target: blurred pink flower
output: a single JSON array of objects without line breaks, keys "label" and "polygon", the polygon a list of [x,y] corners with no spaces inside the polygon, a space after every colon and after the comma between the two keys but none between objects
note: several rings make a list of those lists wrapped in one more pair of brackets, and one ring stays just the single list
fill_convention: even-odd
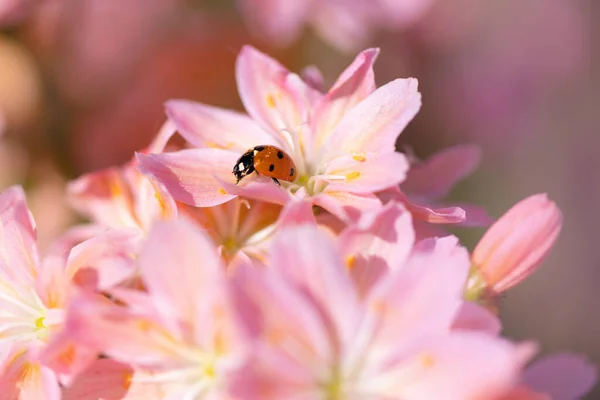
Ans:
[{"label": "blurred pink flower", "polygon": [[[131,259],[126,255],[128,251],[123,240],[111,243],[105,251],[94,251],[98,247],[85,242],[73,249],[69,255],[59,256],[51,255],[40,261],[36,244],[35,224],[26,204],[23,190],[18,187],[11,187],[0,194],[0,229],[3,238],[0,255],[0,332],[3,339],[0,343],[1,362],[0,387],[10,393],[22,393],[16,398],[25,398],[25,394],[38,398],[58,399],[58,372],[62,373],[61,380],[66,380],[94,358],[95,354],[67,340],[55,341],[61,334],[61,329],[64,319],[64,309],[76,288],[75,282],[79,273],[85,268],[95,268],[101,284],[108,284],[115,276],[103,266],[118,264],[117,272],[123,270],[122,263],[131,264]],[[106,240],[102,236],[94,239],[101,244]]]},{"label": "blurred pink flower", "polygon": [[[361,398],[460,399],[493,398],[507,391],[517,382],[522,364],[529,356],[529,345],[523,348],[484,333],[450,330],[453,319],[462,302],[462,294],[469,266],[466,250],[445,243],[422,248],[404,261],[396,260],[387,279],[381,280],[361,299],[348,273],[343,258],[330,238],[309,224],[280,231],[271,247],[270,269],[251,269],[236,276],[242,303],[253,306],[261,316],[252,324],[259,329],[258,343],[253,344],[252,369],[246,372],[246,379],[238,394],[244,398],[276,399],[291,398]],[[398,236],[391,240],[400,243],[404,240]]]},{"label": "blurred pink flower", "polygon": [[485,287],[495,293],[500,293],[516,285],[533,273],[539,266],[551,249],[560,232],[562,225],[562,215],[556,204],[548,200],[546,194],[538,194],[525,199],[515,205],[493,225],[489,229],[473,251],[472,258],[473,265],[482,280]]},{"label": "blurred pink flower", "polygon": [[[84,296],[71,304],[66,331],[71,337],[133,368],[126,376],[129,383],[164,390],[164,398],[197,398],[202,395],[211,398],[226,398],[230,377],[244,361],[247,350],[244,338],[239,330],[226,283],[225,269],[209,237],[190,222],[180,220],[155,223],[139,257],[141,272],[148,293],[115,289],[114,296],[129,307],[119,305]],[[107,389],[93,383],[93,376],[89,385],[99,391]],[[96,379],[104,379],[104,375],[98,375]]]},{"label": "blurred pink flower", "polygon": [[[378,208],[381,203],[374,193],[396,185],[403,180],[408,166],[404,156],[393,149],[397,136],[421,107],[416,79],[398,79],[376,89],[372,67],[378,51],[373,49],[362,52],[342,74],[329,92],[324,94],[313,89],[274,60],[247,45],[242,50],[237,61],[237,81],[239,91],[250,117],[235,112],[186,101],[170,101],[167,105],[167,113],[183,137],[198,148],[154,155],[138,155],[141,170],[154,181],[162,183],[177,200],[191,205],[205,207],[225,203],[238,195],[283,204],[294,198],[311,198],[312,202],[344,220],[355,219],[360,211]],[[239,186],[234,185],[233,166],[244,151],[258,145],[277,145],[292,157],[297,169],[296,181],[279,187],[269,180],[249,178]]]},{"label": "blurred pink flower", "polygon": [[419,20],[422,15],[427,11],[434,0],[306,0],[302,1],[286,0],[239,0],[240,8],[249,25],[250,29],[270,42],[282,46],[286,46],[298,39],[306,25],[311,25],[323,39],[344,51],[351,51],[364,46],[374,33],[382,29],[399,30],[408,26]]}]

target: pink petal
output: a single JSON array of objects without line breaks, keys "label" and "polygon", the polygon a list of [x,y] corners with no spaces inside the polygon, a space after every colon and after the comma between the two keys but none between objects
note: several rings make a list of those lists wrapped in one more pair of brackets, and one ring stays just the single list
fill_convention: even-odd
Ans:
[{"label": "pink petal", "polygon": [[325,92],[325,87],[324,78],[322,73],[319,68],[313,65],[311,65],[302,69],[300,75],[303,81],[308,85],[314,89],[320,92]]},{"label": "pink petal", "polygon": [[358,300],[353,284],[348,275],[339,253],[333,241],[315,226],[301,225],[280,231],[272,243],[270,263],[272,267],[301,290],[306,290],[329,314],[330,318],[336,321],[342,341],[349,341],[350,337],[346,336],[353,332],[354,325],[359,311]]},{"label": "pink petal", "polygon": [[98,359],[78,376],[77,379],[66,388],[63,393],[63,400],[96,400],[100,399],[107,400],[163,400],[164,394],[156,385],[148,384],[145,385],[136,383],[134,379],[135,375],[134,369],[129,365],[109,359]]},{"label": "pink petal", "polygon": [[153,154],[147,155],[137,154],[140,171],[149,177],[151,181],[156,181],[166,187],[175,200],[191,205],[201,207],[214,206],[228,201],[237,196],[226,193],[219,180],[233,182],[234,178],[232,170],[240,154],[219,149],[189,149],[171,153]]},{"label": "pink petal", "polygon": [[314,215],[311,201],[303,200],[296,200],[294,201],[290,201],[282,210],[278,218],[278,222],[280,229],[284,229],[289,226],[299,225],[303,224],[316,225],[316,219]]},{"label": "pink petal", "polygon": [[285,205],[294,198],[292,194],[280,186],[276,185],[269,177],[258,176],[248,182],[241,182],[237,185],[224,181],[220,181],[221,187],[230,194],[250,199],[258,200],[281,205]]},{"label": "pink petal", "polygon": [[200,148],[206,147],[227,149],[228,150],[243,152],[258,145],[275,145],[281,148],[283,144],[259,126],[250,118],[246,115],[233,111],[184,100],[171,100],[166,103],[167,114],[177,127],[178,132],[191,144]]},{"label": "pink petal", "polygon": [[466,218],[463,222],[459,223],[459,226],[472,227],[486,227],[490,225],[494,222],[493,218],[489,216],[484,208],[471,204],[460,203],[454,205],[460,207],[466,214]]},{"label": "pink petal", "polygon": [[168,142],[171,138],[176,132],[177,128],[171,121],[167,120],[163,125],[155,138],[148,147],[146,153],[159,153],[163,152]]},{"label": "pink petal", "polygon": [[131,277],[137,268],[134,256],[138,254],[142,238],[137,230],[120,230],[116,231],[110,231],[96,236],[79,244],[72,249],[69,255],[65,272],[70,277],[74,277],[84,269],[94,271],[97,278],[97,290],[106,290]]},{"label": "pink petal", "polygon": [[69,184],[67,190],[69,201],[72,207],[82,214],[91,218],[94,222],[114,228],[129,227],[138,227],[138,223],[135,218],[133,206],[133,200],[131,190],[122,171],[116,168],[110,168],[105,170],[84,175]]},{"label": "pink petal", "polygon": [[138,314],[124,307],[113,304],[103,297],[83,293],[71,302],[65,327],[65,335],[95,351],[103,353],[119,361],[148,366],[166,365],[178,357],[176,351],[176,339],[158,320],[157,315]]},{"label": "pink petal", "polygon": [[64,384],[69,384],[73,378],[86,368],[96,359],[98,355],[96,351],[81,345],[79,342],[75,341],[64,331],[62,331],[53,336],[51,340],[48,344],[42,351],[40,355],[40,361],[46,366],[50,368],[56,373],[61,375],[61,382]]},{"label": "pink petal", "polygon": [[346,191],[354,193],[372,193],[397,185],[403,180],[408,169],[408,163],[404,155],[398,152],[388,152],[390,153],[374,154],[370,153],[359,157],[351,155],[344,155],[331,160],[325,173],[329,175],[345,176],[346,180],[330,180],[326,190],[331,191]]},{"label": "pink petal", "polygon": [[313,203],[331,213],[344,222],[348,222],[357,221],[363,212],[376,210],[381,207],[381,202],[377,196],[370,193],[360,194],[350,193],[343,191],[329,191],[328,190],[313,197]]},{"label": "pink petal", "polygon": [[391,268],[398,268],[405,260],[412,250],[414,235],[410,214],[397,204],[389,203],[377,212],[365,213],[358,224],[351,225],[342,232],[339,236],[340,247],[351,276],[363,297],[378,280],[389,273]]},{"label": "pink petal", "polygon": [[418,112],[421,104],[421,97],[417,89],[417,80],[413,78],[407,79],[397,79],[379,88],[349,111],[342,119],[331,134],[330,138],[326,146],[330,152],[353,153],[364,153],[368,152],[383,153],[394,151],[396,141],[399,134]]},{"label": "pink petal", "polygon": [[313,129],[316,133],[314,145],[318,147],[322,146],[331,133],[342,118],[347,112],[369,95],[376,89],[373,69],[373,65],[379,53],[379,49],[367,49],[360,53],[341,75],[326,95],[316,104],[316,110],[313,120],[317,122]]},{"label": "pink petal", "polygon": [[396,267],[396,271],[374,288],[369,299],[370,308],[373,313],[384,320],[384,326],[380,331],[380,340],[393,341],[402,336],[405,342],[417,340],[424,335],[446,332],[450,327],[462,303],[462,298],[470,265],[468,253],[464,248],[437,239],[431,241],[434,245],[427,250],[422,245],[415,251],[404,265]]},{"label": "pink petal", "polygon": [[0,278],[2,277],[15,286],[26,288],[33,287],[39,262],[36,243],[36,232],[35,223],[26,203],[25,194],[21,187],[13,186],[0,193]]},{"label": "pink petal", "polygon": [[25,350],[17,346],[9,346],[0,356],[0,387],[2,390],[0,397],[3,400],[10,400],[14,399],[25,400],[60,400],[61,396],[61,390],[56,375],[48,368],[36,362],[32,361]]},{"label": "pink petal", "polygon": [[472,302],[463,302],[460,309],[457,314],[452,326],[453,330],[481,331],[493,335],[499,335],[502,328],[499,318],[484,307]]},{"label": "pink petal", "polygon": [[[406,377],[398,376],[395,380],[398,390],[395,394],[401,397],[418,400],[441,399],[491,399],[498,398],[517,383],[523,362],[521,351],[518,347],[509,342],[485,334],[465,333],[442,337],[426,345],[412,357],[409,370]],[[402,361],[406,365],[408,361]]]},{"label": "pink petal", "polygon": [[[223,266],[216,248],[204,231],[186,220],[181,219],[167,222],[158,222],[152,230],[139,256],[139,263],[143,279],[156,307],[167,322],[171,320],[184,321],[193,328],[199,322],[197,313],[201,303],[207,301],[209,294],[222,288],[218,286],[222,279]],[[167,270],[164,266],[171,266]]]},{"label": "pink petal", "polygon": [[236,63],[236,80],[241,99],[248,113],[252,118],[261,123],[263,127],[278,135],[281,129],[286,129],[294,131],[303,123],[307,121],[310,105],[308,101],[314,97],[314,90],[308,86],[296,75],[291,73],[274,59],[250,46],[243,46]]},{"label": "pink petal", "polygon": [[402,188],[406,193],[431,200],[440,199],[446,197],[455,184],[475,171],[480,161],[481,155],[481,151],[479,147],[474,145],[459,145],[444,150],[435,154],[424,161],[412,165],[405,182],[402,183]]},{"label": "pink petal", "polygon": [[598,381],[598,368],[583,357],[566,353],[559,353],[544,357],[534,363],[525,370],[523,379],[525,384],[533,389],[551,395],[552,400],[573,400],[580,399],[590,391]]}]

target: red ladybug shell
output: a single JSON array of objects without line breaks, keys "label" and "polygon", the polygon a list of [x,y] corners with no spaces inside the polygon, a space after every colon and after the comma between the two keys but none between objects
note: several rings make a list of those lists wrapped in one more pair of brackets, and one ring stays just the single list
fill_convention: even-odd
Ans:
[{"label": "red ladybug shell", "polygon": [[296,168],[294,163],[290,156],[280,149],[274,146],[257,146],[253,149],[254,153],[254,167],[257,172],[262,175],[280,180],[291,182],[295,180],[296,174]]}]

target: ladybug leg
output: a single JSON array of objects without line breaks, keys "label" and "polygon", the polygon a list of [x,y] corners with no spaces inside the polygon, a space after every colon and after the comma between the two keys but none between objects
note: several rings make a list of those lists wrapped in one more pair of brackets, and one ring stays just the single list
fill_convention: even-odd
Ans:
[{"label": "ladybug leg", "polygon": [[280,182],[275,178],[272,178],[273,181],[279,186],[280,186]]}]

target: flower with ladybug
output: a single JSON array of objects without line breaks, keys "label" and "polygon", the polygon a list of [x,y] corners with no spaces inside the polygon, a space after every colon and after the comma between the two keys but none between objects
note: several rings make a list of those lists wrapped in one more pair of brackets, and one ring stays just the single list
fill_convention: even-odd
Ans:
[{"label": "flower with ladybug", "polygon": [[237,196],[262,200],[284,205],[295,199],[306,199],[346,221],[353,219],[362,212],[380,208],[381,202],[376,193],[397,185],[404,180],[408,167],[406,157],[395,150],[396,139],[420,108],[421,100],[416,78],[398,79],[377,88],[374,79],[373,64],[378,54],[378,49],[368,49],[359,54],[327,92],[321,91],[322,77],[316,69],[306,70],[301,76],[289,71],[276,61],[252,47],[244,46],[236,61],[236,74],[238,89],[247,114],[184,100],[172,100],[167,103],[167,115],[182,136],[194,147],[170,153],[138,155],[139,167],[150,179],[164,185],[176,200],[195,206],[206,207],[222,204]]}]

